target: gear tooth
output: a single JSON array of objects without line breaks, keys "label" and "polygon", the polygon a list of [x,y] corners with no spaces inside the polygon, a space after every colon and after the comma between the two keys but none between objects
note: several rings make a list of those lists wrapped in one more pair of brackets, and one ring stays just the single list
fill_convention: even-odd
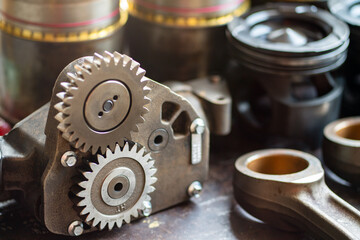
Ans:
[{"label": "gear tooth", "polygon": [[70,136],[67,137],[67,139],[69,142],[73,142],[77,140],[78,138],[76,134],[72,132],[70,132],[66,133]]},{"label": "gear tooth", "polygon": [[68,91],[69,88],[73,86],[71,83],[67,82],[61,82],[60,84],[64,90]]},{"label": "gear tooth", "polygon": [[107,51],[104,51],[104,61],[108,64],[110,64],[113,60],[114,59],[114,55],[111,53]]},{"label": "gear tooth", "polygon": [[67,90],[68,92],[68,93],[72,94],[70,95],[74,95],[78,92],[78,88],[76,87],[71,87]]},{"label": "gear tooth", "polygon": [[89,180],[90,178],[91,180],[91,174],[92,176],[91,172],[82,172],[82,174],[85,178]]},{"label": "gear tooth", "polygon": [[[133,213],[132,211],[132,215],[134,218],[138,218],[139,216],[139,214],[138,209],[134,209]],[[143,207],[142,209],[144,209]]]},{"label": "gear tooth", "polygon": [[97,157],[97,158],[99,165],[102,165],[105,161],[106,163],[106,160],[102,155],[98,154]]},{"label": "gear tooth", "polygon": [[131,215],[129,214],[130,215],[125,215],[124,217],[124,221],[129,224],[131,219]]},{"label": "gear tooth", "polygon": [[115,224],[116,223],[112,221],[108,223],[108,229],[111,231],[113,228]]},{"label": "gear tooth", "polygon": [[99,148],[100,147],[93,146],[92,145],[91,150],[92,155],[95,155],[97,152]]},{"label": "gear tooth", "polygon": [[127,141],[124,146],[122,151],[125,152],[129,152],[130,151],[129,148],[129,144]]},{"label": "gear tooth", "polygon": [[145,148],[143,147],[142,146],[138,152],[138,154],[140,157],[144,157],[143,156],[145,152]]},{"label": "gear tooth", "polygon": [[91,146],[92,145],[87,142],[85,142],[83,146],[83,149],[81,149],[85,152],[88,152],[91,147]]},{"label": "gear tooth", "polygon": [[66,107],[63,102],[60,102],[56,104],[55,103],[54,108],[60,112],[63,112]]},{"label": "gear tooth", "polygon": [[85,207],[87,204],[85,199],[84,199],[80,201],[77,205],[81,207]]},{"label": "gear tooth", "polygon": [[71,133],[67,132],[63,132],[62,137],[66,140],[70,142],[71,142],[73,141],[70,141],[71,135]]},{"label": "gear tooth", "polygon": [[106,151],[106,157],[108,158],[114,154],[112,152],[111,149],[107,148]]},{"label": "gear tooth", "polygon": [[126,55],[123,55],[123,65],[124,67],[129,69],[131,68],[132,58]]},{"label": "gear tooth", "polygon": [[[143,92],[145,96],[144,98],[146,98],[146,96],[147,95],[150,93],[151,90],[152,89],[146,86],[143,87]],[[150,100],[150,98],[147,98],[148,99]]]},{"label": "gear tooth", "polygon": [[103,56],[99,55],[101,54],[95,53],[93,59],[93,64],[99,69],[101,66],[103,60]]},{"label": "gear tooth", "polygon": [[75,144],[75,148],[80,149],[84,144],[84,140],[79,139]]},{"label": "gear tooth", "polygon": [[76,196],[83,198],[85,198],[87,194],[85,191],[81,191],[77,193]]},{"label": "gear tooth", "polygon": [[145,201],[151,201],[151,197],[148,195],[145,196]]},{"label": "gear tooth", "polygon": [[99,226],[100,230],[102,230],[107,226],[107,222],[103,221],[100,222],[100,228]]},{"label": "gear tooth", "polygon": [[149,169],[154,167],[154,165],[155,161],[153,160],[149,160],[147,163],[147,164],[149,168]]},{"label": "gear tooth", "polygon": [[64,133],[65,131],[66,133],[66,130],[68,126],[68,125],[61,122],[60,122],[57,127],[57,129]]},{"label": "gear tooth", "polygon": [[100,220],[96,218],[95,217],[92,223],[92,227],[95,227],[99,224]]},{"label": "gear tooth", "polygon": [[136,75],[140,80],[141,78],[141,82],[144,82],[148,80],[143,80],[144,76],[145,76],[146,72],[143,68],[138,68],[137,73],[136,71]]},{"label": "gear tooth", "polygon": [[68,71],[67,76],[71,83],[77,83],[75,82],[79,79],[78,78],[74,73],[70,72],[69,73]]},{"label": "gear tooth", "polygon": [[83,215],[90,214],[90,210],[88,208],[84,208],[80,213],[80,215]]},{"label": "gear tooth", "polygon": [[123,221],[124,220],[120,219],[116,221],[116,224],[118,228],[121,228],[122,226]]},{"label": "gear tooth", "polygon": [[57,97],[62,100],[67,96],[66,93],[67,92],[60,92],[56,94]]},{"label": "gear tooth", "polygon": [[117,154],[121,152],[121,150],[119,144],[116,144],[115,146],[114,153]]},{"label": "gear tooth", "polygon": [[83,188],[86,189],[87,185],[87,181],[81,181],[83,182],[79,182],[78,185]]},{"label": "gear tooth", "polygon": [[63,101],[65,104],[70,105],[71,105],[73,101],[73,97],[68,96],[64,98]]},{"label": "gear tooth", "polygon": [[93,63],[89,58],[85,58],[84,60],[84,64],[88,70],[89,71],[91,72],[92,70]]},{"label": "gear tooth", "polygon": [[153,168],[149,170],[149,174],[152,176],[153,175],[157,172],[157,169]]},{"label": "gear tooth", "polygon": [[140,64],[138,62],[134,61],[133,62],[131,70],[135,75],[139,75],[137,74],[140,68]]},{"label": "gear tooth", "polygon": [[60,112],[55,115],[55,119],[60,122],[61,122],[67,117],[61,112]]},{"label": "gear tooth", "polygon": [[97,170],[98,166],[98,164],[91,162],[89,164],[91,169],[92,169],[93,172]]},{"label": "gear tooth", "polygon": [[150,180],[150,184],[152,184],[156,183],[158,179],[155,177],[151,177]]},{"label": "gear tooth", "polygon": [[83,66],[78,64],[76,64],[75,63],[74,68],[79,75],[81,76],[81,75],[83,76],[84,74],[91,75],[91,72]]},{"label": "gear tooth", "polygon": [[91,221],[94,219],[95,221],[94,217],[95,219],[95,216],[91,210],[89,208],[89,213],[86,217],[85,221],[89,223]]},{"label": "gear tooth", "polygon": [[149,186],[148,191],[148,193],[151,193],[155,191],[156,190],[154,186]]},{"label": "gear tooth", "polygon": [[115,65],[119,65],[118,64],[122,57],[122,55],[116,51],[112,54],[114,55],[114,59]]}]

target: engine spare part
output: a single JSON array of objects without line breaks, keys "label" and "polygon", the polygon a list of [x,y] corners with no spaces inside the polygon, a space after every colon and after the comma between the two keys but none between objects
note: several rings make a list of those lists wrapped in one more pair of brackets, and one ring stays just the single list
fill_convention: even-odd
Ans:
[{"label": "engine spare part", "polygon": [[126,29],[126,36],[129,47],[130,55],[142,63],[144,67],[148,70],[149,77],[156,79],[161,82],[172,80],[178,80],[182,81],[207,76],[211,74],[220,72],[225,65],[226,45],[226,39],[224,35],[225,29],[225,24],[232,20],[234,16],[238,16],[242,14],[249,8],[250,0],[211,0],[192,2],[194,1],[181,1],[129,0],[129,19]]},{"label": "engine spare part", "polygon": [[1,40],[0,75],[0,116],[14,123],[24,118],[50,100],[50,94],[56,78],[63,68],[72,60],[93,53],[94,51],[115,50],[121,50],[122,44],[122,27],[127,20],[127,11],[119,6],[119,0],[83,0],[79,1],[65,0],[56,0],[52,1],[44,0],[33,1],[21,0],[1,0],[0,5],[0,36]]},{"label": "engine spare part", "polygon": [[324,130],[323,151],[323,158],[327,167],[343,179],[357,186],[360,186],[360,117],[351,117],[338,120],[328,124]]},{"label": "engine spare part", "polygon": [[252,6],[262,5],[268,3],[275,2],[292,3],[303,4],[314,5],[322,8],[327,9],[327,4],[328,0],[252,0]]},{"label": "engine spare part", "polygon": [[[104,56],[96,54],[92,57],[82,57],[68,65],[61,73],[56,81],[50,103],[45,105],[15,126],[9,134],[0,139],[0,181],[1,186],[0,199],[7,199],[22,191],[22,196],[16,200],[33,213],[52,233],[75,236],[98,229],[113,229],[138,218],[165,209],[199,195],[208,172],[209,140],[208,119],[197,113],[203,113],[200,98],[194,107],[187,98],[177,94],[169,88],[145,77],[145,71],[130,57],[116,53],[105,52]],[[196,99],[196,95],[189,94],[189,98]]]},{"label": "engine spare part", "polygon": [[322,136],[322,129],[328,123],[337,118],[343,89],[341,79],[334,78],[329,72],[339,67],[345,61],[347,53],[349,30],[347,26],[327,12],[312,6],[288,4],[270,4],[263,7],[255,8],[250,12],[228,24],[227,36],[230,44],[230,52],[233,58],[233,66],[229,73],[234,72],[235,77],[229,77],[234,96],[238,96],[236,102],[238,112],[241,120],[255,131],[260,131],[262,139],[265,131],[270,135],[280,136],[295,140],[304,141],[311,147],[318,147]]},{"label": "engine spare part", "polygon": [[347,60],[344,65],[345,65],[342,74],[346,78],[346,82],[343,101],[342,111],[342,115],[349,116],[359,115],[360,111],[358,107],[360,103],[360,85],[359,80],[360,72],[357,66],[359,66],[360,62],[359,58],[358,58],[360,50],[359,43],[360,45],[360,17],[359,13],[360,5],[360,0],[346,0],[342,1],[332,0],[328,0],[328,7],[330,12],[341,20],[345,21],[349,25],[350,29],[350,39],[349,52]]},{"label": "engine spare part", "polygon": [[235,197],[238,203],[247,211],[254,216],[278,228],[288,231],[297,231],[301,229],[312,233],[317,237],[321,239],[360,239],[360,212],[335,194],[328,188],[324,181],[324,171],[319,160],[315,157],[307,153],[293,150],[283,149],[271,149],[252,152],[241,157],[235,162],[234,191]]}]

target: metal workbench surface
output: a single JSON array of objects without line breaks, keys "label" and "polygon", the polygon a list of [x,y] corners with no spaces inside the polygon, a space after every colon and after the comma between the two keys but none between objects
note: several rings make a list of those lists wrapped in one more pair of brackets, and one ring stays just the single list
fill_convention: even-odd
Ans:
[{"label": "metal workbench surface", "polygon": [[[312,238],[302,233],[294,233],[284,232],[273,228],[247,215],[236,203],[233,196],[232,183],[232,174],[234,170],[234,162],[240,154],[238,150],[236,154],[230,149],[236,149],[236,145],[225,151],[221,151],[213,149],[211,156],[209,179],[204,185],[204,189],[202,195],[198,198],[153,215],[147,218],[140,219],[130,224],[125,225],[120,229],[116,229],[112,231],[104,231],[87,234],[75,239],[102,239],[106,240],[117,239],[164,239],[168,240],[181,239],[188,239],[207,240],[214,239],[218,240],[245,239],[310,239]],[[34,219],[23,219],[14,214],[0,222],[0,239],[41,239],[49,240],[54,239],[64,239],[65,237],[52,234],[48,232]],[[328,178],[327,182],[331,189],[358,209],[360,209],[360,194],[359,190],[341,185]],[[241,150],[242,153],[253,149],[251,145]],[[220,139],[220,149],[222,144],[227,144],[226,141]],[[214,145],[219,146],[216,142]]]}]

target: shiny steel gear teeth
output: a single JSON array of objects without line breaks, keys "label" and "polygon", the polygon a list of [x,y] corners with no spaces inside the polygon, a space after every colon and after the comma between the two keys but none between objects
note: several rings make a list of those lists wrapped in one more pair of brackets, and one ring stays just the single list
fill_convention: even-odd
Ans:
[{"label": "shiny steel gear teeth", "polygon": [[145,121],[142,116],[148,111],[145,105],[150,102],[150,98],[146,97],[150,90],[145,84],[149,81],[145,76],[145,72],[140,65],[129,57],[115,52],[112,54],[106,51],[103,56],[96,54],[92,57],[83,58],[83,64],[77,64],[67,72],[68,81],[61,84],[65,91],[58,94],[57,95],[62,101],[54,106],[59,112],[55,117],[59,122],[58,129],[63,133],[63,137],[75,147],[84,152],[91,150],[92,154],[96,154],[99,149],[103,155],[108,147],[114,152],[116,142],[122,146],[124,139],[130,139],[130,133],[133,131],[139,131],[137,125]]},{"label": "shiny steel gear teeth", "polygon": [[144,202],[149,202],[152,198],[148,195],[156,189],[152,185],[158,180],[154,175],[157,170],[154,166],[155,161],[151,158],[150,153],[145,153],[145,148],[137,145],[130,146],[127,141],[122,149],[117,144],[114,152],[108,149],[105,156],[99,155],[97,156],[98,163],[89,162],[91,171],[86,171],[82,173],[86,180],[78,183],[78,185],[82,190],[74,193],[77,197],[82,198],[76,205],[83,208],[80,215],[85,217],[85,221],[93,227],[97,226],[101,230],[107,226],[110,231],[115,225],[120,228],[124,222],[129,223],[132,217],[137,218],[140,211],[145,209]]}]

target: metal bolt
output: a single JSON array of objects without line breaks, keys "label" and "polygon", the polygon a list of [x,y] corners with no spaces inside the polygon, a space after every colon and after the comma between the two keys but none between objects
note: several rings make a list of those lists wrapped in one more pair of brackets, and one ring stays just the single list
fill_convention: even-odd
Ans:
[{"label": "metal bolt", "polygon": [[75,221],[71,223],[68,228],[68,233],[72,236],[78,236],[82,235],[82,234],[84,230],[82,222],[78,221]]},{"label": "metal bolt", "polygon": [[196,198],[200,197],[200,195],[202,191],[202,185],[199,181],[196,181],[192,182],[188,188],[188,193],[190,197],[194,197]]},{"label": "metal bolt", "polygon": [[71,151],[67,151],[69,152],[66,152],[62,155],[61,160],[61,164],[65,167],[71,167],[75,166],[75,165],[77,161],[76,155],[75,152]]},{"label": "metal bolt", "polygon": [[142,215],[146,217],[150,216],[152,212],[152,205],[150,201],[144,201],[143,203],[144,209],[142,211]]},{"label": "metal bolt", "polygon": [[105,102],[103,106],[103,110],[106,112],[107,112],[111,111],[114,105],[114,102],[112,100],[109,100],[105,101]]},{"label": "metal bolt", "polygon": [[205,130],[205,124],[204,120],[200,119],[202,118],[198,118],[196,119],[195,119],[192,123],[190,127],[191,132],[194,133],[199,134],[203,134]]}]

